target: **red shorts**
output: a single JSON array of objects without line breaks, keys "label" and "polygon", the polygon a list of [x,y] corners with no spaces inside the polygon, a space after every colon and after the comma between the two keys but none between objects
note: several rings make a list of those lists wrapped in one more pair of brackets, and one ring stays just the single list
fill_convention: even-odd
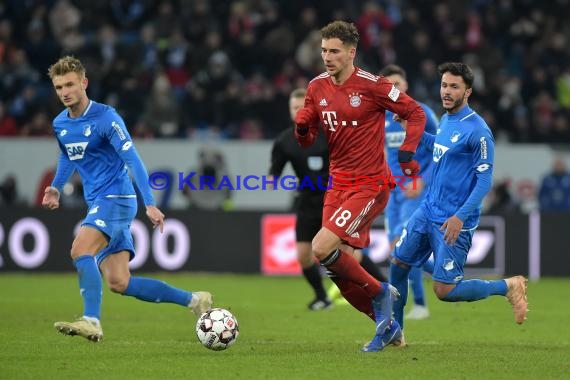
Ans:
[{"label": "red shorts", "polygon": [[370,241],[370,233],[371,225],[375,218],[382,213],[385,208],[389,198],[390,190],[386,188],[381,190],[375,189],[366,189],[355,191],[347,191],[330,189],[326,192],[324,200],[323,217],[323,226],[335,233],[338,237],[349,245],[356,248],[364,248],[368,246]]}]

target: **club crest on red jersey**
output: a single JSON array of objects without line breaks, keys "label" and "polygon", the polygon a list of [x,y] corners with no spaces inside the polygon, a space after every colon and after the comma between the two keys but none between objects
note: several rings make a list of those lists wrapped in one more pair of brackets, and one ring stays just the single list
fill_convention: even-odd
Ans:
[{"label": "club crest on red jersey", "polygon": [[357,93],[351,93],[349,96],[349,102],[352,107],[359,107],[361,104],[361,95],[360,95]]}]

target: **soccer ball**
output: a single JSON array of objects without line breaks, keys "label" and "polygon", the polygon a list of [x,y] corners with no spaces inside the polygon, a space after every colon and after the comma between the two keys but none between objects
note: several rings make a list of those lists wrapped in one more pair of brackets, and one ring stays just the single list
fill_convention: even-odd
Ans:
[{"label": "soccer ball", "polygon": [[213,308],[201,315],[196,324],[196,332],[198,339],[206,348],[217,351],[224,350],[234,344],[239,334],[239,329],[238,322],[232,313],[225,309],[221,308]]}]

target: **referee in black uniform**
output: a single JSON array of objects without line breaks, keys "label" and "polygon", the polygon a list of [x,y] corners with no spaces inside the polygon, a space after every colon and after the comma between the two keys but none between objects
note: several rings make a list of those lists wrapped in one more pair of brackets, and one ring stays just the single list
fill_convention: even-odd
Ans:
[{"label": "referee in black uniform", "polygon": [[[302,268],[304,277],[313,289],[316,297],[307,307],[311,310],[323,310],[329,308],[332,304],[324,288],[319,267],[311,251],[311,242],[322,225],[322,214],[324,195],[328,184],[329,168],[328,146],[324,133],[320,129],[314,144],[307,148],[302,148],[298,143],[294,135],[294,128],[288,128],[281,133],[274,142],[271,155],[271,166],[268,174],[274,177],[280,177],[287,162],[291,163],[299,184],[304,180],[302,188],[298,189],[294,204],[294,209],[296,213],[296,226],[297,258]],[[291,120],[294,120],[297,111],[304,106],[305,89],[294,89],[290,95],[289,100],[289,108]],[[387,281],[380,273],[378,267],[365,255],[360,252],[355,252],[362,266],[373,276],[382,281]],[[306,186],[309,179],[312,186]]]}]

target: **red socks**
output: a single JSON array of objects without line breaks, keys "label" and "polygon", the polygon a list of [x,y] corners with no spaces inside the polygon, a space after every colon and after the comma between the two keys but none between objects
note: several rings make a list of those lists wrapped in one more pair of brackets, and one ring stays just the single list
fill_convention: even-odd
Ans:
[{"label": "red socks", "polygon": [[369,298],[372,298],[378,294],[379,294],[382,289],[379,281],[370,275],[358,262],[353,256],[344,252],[337,250],[320,263],[325,266],[325,267],[335,273],[339,278],[349,280],[362,288]]},{"label": "red socks", "polygon": [[364,289],[357,284],[349,280],[344,279],[337,277],[332,277],[331,279],[336,285],[339,289],[341,293],[348,302],[355,308],[361,312],[365,314],[375,322],[375,315],[372,306],[371,300],[367,293],[364,290]]}]

